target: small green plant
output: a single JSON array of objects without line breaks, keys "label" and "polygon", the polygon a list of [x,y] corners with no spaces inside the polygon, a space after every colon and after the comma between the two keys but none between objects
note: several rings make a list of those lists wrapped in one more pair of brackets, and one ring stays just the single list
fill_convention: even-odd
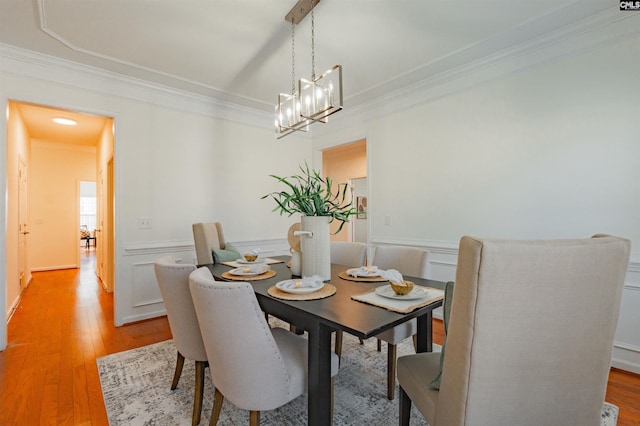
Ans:
[{"label": "small green plant", "polygon": [[352,206],[350,199],[349,185],[345,183],[338,183],[329,177],[323,178],[318,171],[310,169],[306,162],[304,167],[300,166],[301,174],[287,177],[270,176],[282,183],[288,188],[279,192],[273,192],[264,196],[260,199],[271,197],[276,201],[276,206],[273,211],[279,211],[280,215],[286,214],[290,216],[296,213],[308,216],[331,216],[330,222],[337,220],[341,222],[336,234],[340,232],[345,223],[349,222],[349,217],[358,213]]}]

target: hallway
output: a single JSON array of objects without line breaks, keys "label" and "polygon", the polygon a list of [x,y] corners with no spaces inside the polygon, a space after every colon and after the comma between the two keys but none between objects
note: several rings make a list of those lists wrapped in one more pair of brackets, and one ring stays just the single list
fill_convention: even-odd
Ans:
[{"label": "hallway", "polygon": [[106,293],[99,284],[95,272],[95,249],[81,251],[81,268],[34,273],[32,282],[25,291],[8,327],[8,345],[6,350],[0,353],[0,425],[107,425],[95,358],[169,339],[171,335],[166,316],[116,328],[113,324],[113,294]]}]

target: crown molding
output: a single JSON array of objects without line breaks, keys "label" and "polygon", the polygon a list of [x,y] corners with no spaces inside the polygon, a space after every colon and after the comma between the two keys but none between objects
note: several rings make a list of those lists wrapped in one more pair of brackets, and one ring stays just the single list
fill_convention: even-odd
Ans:
[{"label": "crown molding", "polygon": [[0,72],[41,80],[76,89],[80,89],[133,100],[210,117],[268,129],[273,129],[273,116],[267,112],[234,103],[228,102],[113,72],[16,47],[0,43]]},{"label": "crown molding", "polygon": [[[371,90],[379,95],[367,100],[364,93],[345,98],[345,109],[331,119],[331,126],[316,126],[304,136],[311,138],[400,111],[533,66],[589,50],[602,43],[640,33],[640,14],[620,12],[617,8],[611,8],[537,37],[527,38],[538,21],[533,21],[508,33],[499,35],[501,39],[513,37],[523,41],[516,45],[496,50],[502,42],[497,38],[492,38],[436,61]],[[24,76],[65,86],[129,99],[266,129],[272,129],[273,114],[263,110],[163,85],[0,43],[0,72]],[[409,75],[415,83],[403,87],[401,82]],[[385,94],[386,89],[397,88]]]},{"label": "crown molding", "polygon": [[[640,13],[625,13],[612,8],[536,37],[527,39],[513,30],[510,36],[502,33],[501,37],[513,37],[524,40],[519,44],[498,50],[475,59],[470,59],[478,50],[490,52],[495,40],[487,40],[484,46],[476,45],[413,72],[421,74],[423,78],[415,78],[416,83],[380,95],[373,100],[350,106],[347,102],[353,98],[346,98],[344,110],[333,118],[330,127],[315,127],[315,136],[322,135],[370,120],[401,111],[463,90],[540,64],[557,60],[591,50],[603,43],[621,39],[631,34],[640,34]],[[453,64],[460,63],[449,67],[443,66],[442,61]]]}]

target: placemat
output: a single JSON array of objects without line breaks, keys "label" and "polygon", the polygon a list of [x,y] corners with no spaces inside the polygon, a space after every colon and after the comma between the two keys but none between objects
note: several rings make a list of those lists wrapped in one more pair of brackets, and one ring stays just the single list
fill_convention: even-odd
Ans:
[{"label": "placemat", "polygon": [[422,287],[427,289],[427,297],[423,299],[409,300],[401,300],[382,297],[375,293],[375,289],[350,297],[354,300],[383,308],[398,313],[409,313],[419,308],[427,305],[444,298],[444,291],[438,289],[427,287]]},{"label": "placemat", "polygon": [[261,280],[265,279],[270,278],[276,275],[276,271],[270,269],[263,273],[258,275],[246,276],[234,275],[229,272],[222,273],[222,278],[237,281],[250,281]]},{"label": "placemat", "polygon": [[346,273],[346,271],[344,271],[339,273],[339,277],[346,280],[361,282],[384,282],[388,281],[388,280],[380,276],[372,277],[362,277],[364,276],[355,277]]},{"label": "placemat", "polygon": [[331,296],[336,293],[337,290],[335,286],[331,284],[326,284],[319,290],[311,293],[303,294],[294,294],[285,292],[272,285],[268,290],[268,294],[273,297],[286,300],[298,301],[315,300],[325,298]]},{"label": "placemat", "polygon": [[[250,265],[245,263],[240,263],[236,261],[224,261],[226,262],[221,262],[221,264],[235,268],[242,267]],[[268,265],[280,263],[284,263],[284,260],[275,259],[271,258],[264,258],[266,262],[265,263],[261,263],[259,264],[264,264],[266,263]]]}]

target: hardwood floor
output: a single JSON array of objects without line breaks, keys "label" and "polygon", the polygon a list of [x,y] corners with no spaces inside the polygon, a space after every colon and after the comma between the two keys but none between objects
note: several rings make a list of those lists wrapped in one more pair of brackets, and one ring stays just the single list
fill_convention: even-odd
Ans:
[{"label": "hardwood floor", "polygon": [[[95,276],[95,257],[91,251],[83,253],[82,268],[57,271],[34,273],[33,281],[24,293],[21,302],[9,323],[7,349],[0,353],[0,425],[107,425],[95,358],[169,339],[171,335],[166,317],[144,321],[120,327],[113,326],[113,296],[102,290]],[[609,381],[606,400],[620,407],[619,426],[640,425],[640,376],[612,369]],[[434,320],[434,342],[441,343],[443,339],[442,322]]]},{"label": "hardwood floor", "polygon": [[95,274],[95,258],[91,249],[88,255],[83,253],[82,268],[34,273],[33,281],[25,291],[21,301],[9,324],[7,349],[0,353],[0,425],[108,425],[95,358],[169,339],[171,335],[166,317],[141,322],[121,327],[113,326],[113,297],[101,289]]}]

